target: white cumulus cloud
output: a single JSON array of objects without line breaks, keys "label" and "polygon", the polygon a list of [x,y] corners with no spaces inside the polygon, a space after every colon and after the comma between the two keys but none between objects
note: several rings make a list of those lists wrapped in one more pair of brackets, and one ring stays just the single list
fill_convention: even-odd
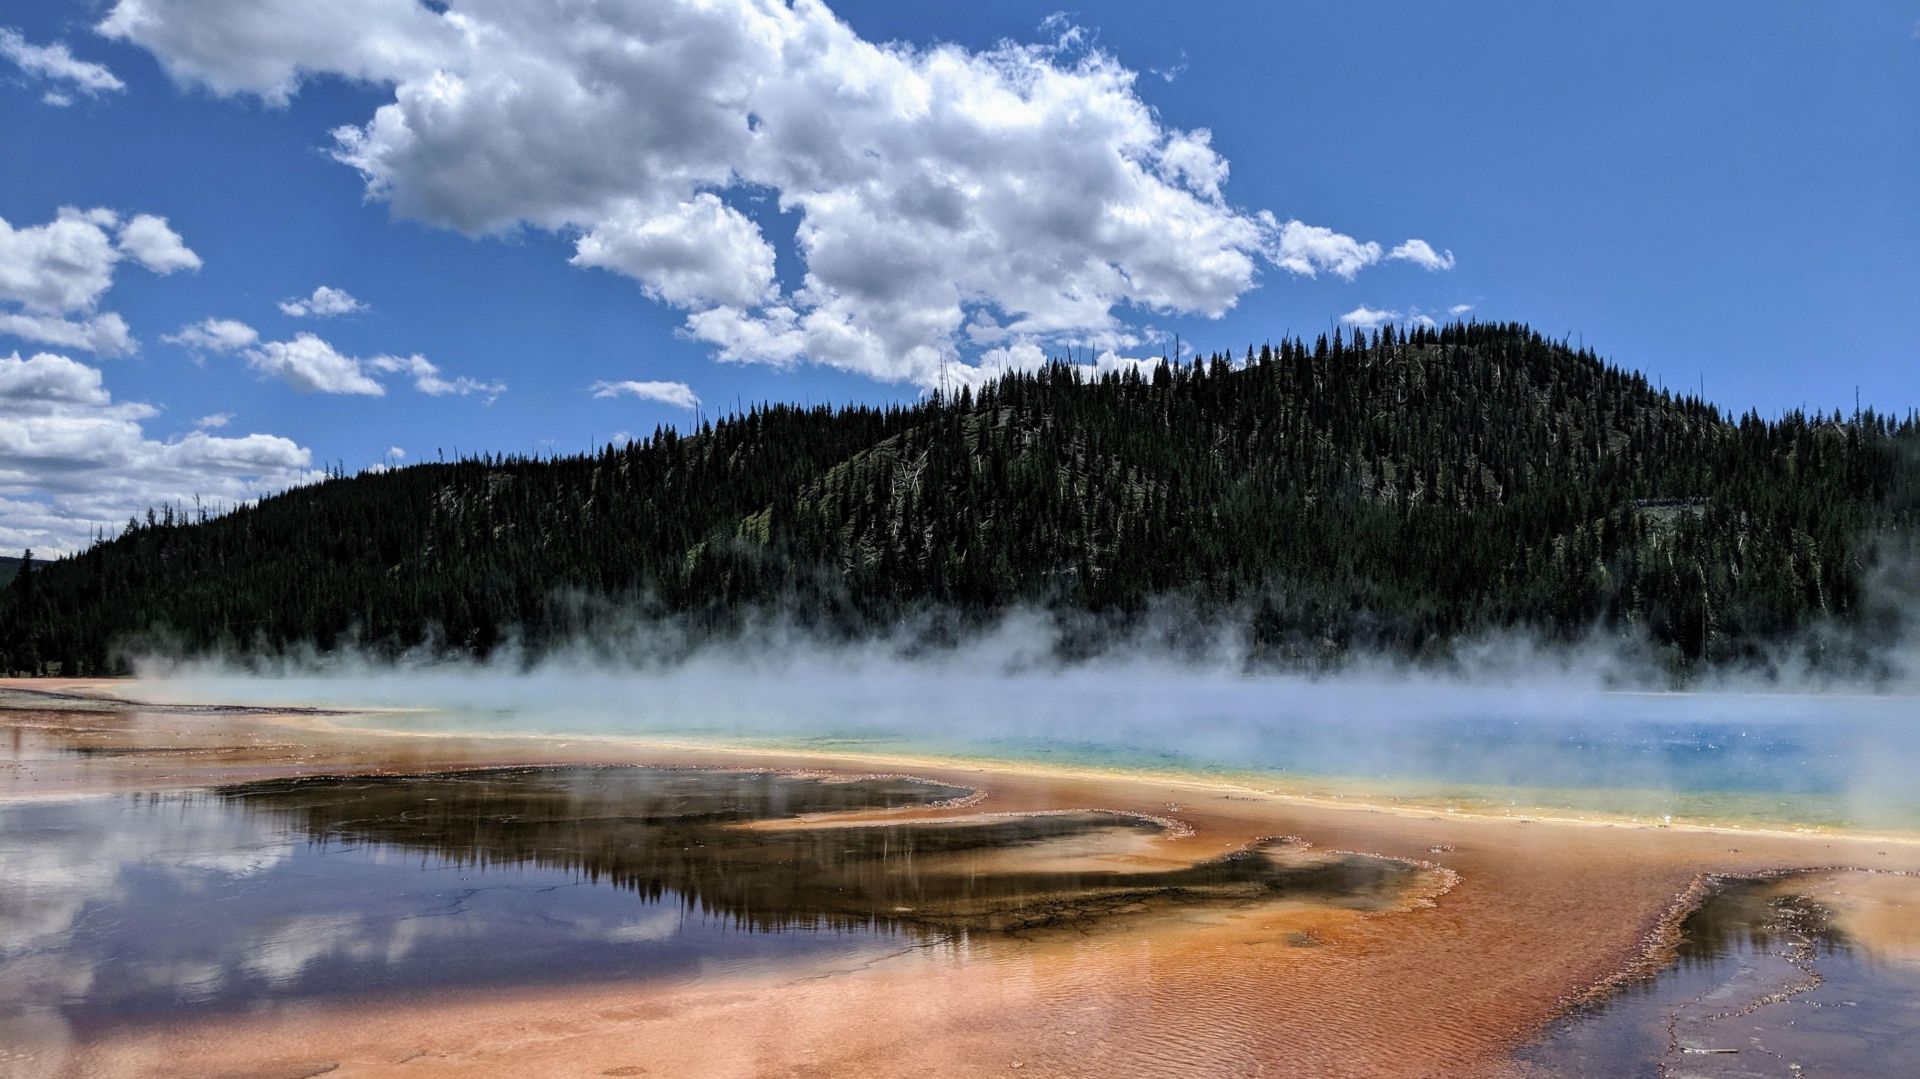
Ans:
[{"label": "white cumulus cloud", "polygon": [[126,355],[138,347],[124,319],[116,313],[98,311],[99,303],[112,285],[117,264],[129,259],[158,275],[199,268],[201,261],[161,217],[142,213],[124,221],[117,212],[101,208],[84,210],[66,206],[47,224],[16,228],[0,217],[0,334],[60,347],[83,349],[103,355]]},{"label": "white cumulus cloud", "polygon": [[169,442],[148,437],[143,424],[158,412],[144,403],[113,401],[99,370],[62,355],[43,353],[23,359],[18,353],[0,357],[0,550],[29,547],[52,555],[85,547],[97,531],[115,532],[131,516],[158,504],[190,505],[197,495],[205,505],[230,506],[315,478],[310,451],[285,438],[264,433],[222,438],[199,430]]},{"label": "white cumulus cloud", "polygon": [[342,289],[322,285],[317,287],[310,296],[282,301],[278,304],[279,309],[288,316],[325,318],[357,313],[367,310],[368,306]]},{"label": "white cumulus cloud", "polygon": [[1400,320],[1403,314],[1397,310],[1387,310],[1371,308],[1364,304],[1340,316],[1340,322],[1356,328],[1370,330]]},{"label": "white cumulus cloud", "polygon": [[122,256],[110,232],[118,223],[117,215],[104,209],[85,210],[62,208],[51,223],[17,229],[0,218],[0,300],[16,303],[40,312],[69,312],[92,308],[111,285],[114,268]]},{"label": "white cumulus cloud", "polygon": [[56,404],[81,405],[104,405],[110,400],[99,371],[61,355],[41,353],[23,360],[17,352],[9,357],[0,357],[0,400],[12,411],[41,410]]},{"label": "white cumulus cloud", "polygon": [[764,302],[774,291],[775,253],[753,222],[709,192],[703,192],[663,213],[654,213],[636,204],[618,208],[578,239],[573,264],[618,271],[639,280],[649,295],[674,305],[706,307],[721,304],[748,307]]},{"label": "white cumulus cloud", "polygon": [[252,93],[274,104],[285,104],[305,75],[329,73],[366,81],[421,77],[432,72],[437,56],[457,41],[459,30],[416,0],[332,0],[325,4],[281,0],[119,0],[96,29],[107,38],[137,42],[152,51],[176,80],[204,85],[220,94]]},{"label": "white cumulus cloud", "polygon": [[[1205,129],[1169,129],[1136,91],[1136,76],[1064,19],[1049,21],[1050,41],[978,50],[865,41],[819,0],[453,0],[429,6],[414,0],[117,0],[98,30],[150,50],[178,80],[283,104],[308,79],[331,76],[374,85],[392,96],[363,122],[338,129],[335,150],[397,214],[477,236],[537,227],[572,240],[575,264],[631,276],[648,296],[685,312],[685,333],[727,360],[779,364],[815,361],[876,378],[932,385],[979,340],[968,332],[982,314],[1010,340],[1120,348],[1138,337],[1127,321],[1147,312],[1220,317],[1257,283],[1262,265],[1349,278],[1383,257],[1379,244],[1232,205],[1224,191],[1230,170]],[[761,217],[776,213],[794,228],[794,272],[784,280]]]},{"label": "white cumulus cloud", "polygon": [[674,381],[603,381],[594,382],[590,389],[595,398],[608,398],[628,396],[655,401],[675,407],[690,410],[699,406],[699,398],[687,383]]},{"label": "white cumulus cloud", "polygon": [[1290,220],[1278,228],[1277,241],[1272,257],[1281,268],[1302,276],[1315,277],[1321,272],[1328,272],[1347,280],[1353,279],[1359,271],[1377,263],[1381,257],[1381,246],[1374,242],[1362,242],[1324,227],[1308,225],[1298,220]]},{"label": "white cumulus cloud", "polygon": [[256,370],[276,376],[300,392],[376,396],[384,396],[385,388],[367,374],[362,360],[340,353],[331,344],[311,333],[301,332],[292,341],[269,341],[246,351],[245,358],[248,365]]},{"label": "white cumulus cloud", "polygon": [[230,319],[208,318],[200,322],[185,326],[175,333],[162,336],[163,341],[198,351],[230,353],[255,345],[259,340],[259,333],[246,323]]},{"label": "white cumulus cloud", "polygon": [[41,344],[83,350],[106,356],[122,356],[136,351],[137,345],[123,316],[111,312],[84,318],[69,318],[48,314],[37,314],[18,311],[0,311],[0,335],[9,335]]},{"label": "white cumulus cloud", "polygon": [[1407,261],[1431,271],[1451,270],[1456,263],[1452,251],[1438,252],[1427,242],[1417,238],[1408,240],[1398,245],[1388,252],[1387,259]]},{"label": "white cumulus cloud", "polygon": [[152,272],[166,274],[182,270],[197,270],[203,265],[199,256],[186,247],[181,237],[170,228],[165,218],[140,213],[127,221],[120,229],[119,244],[121,251]]}]

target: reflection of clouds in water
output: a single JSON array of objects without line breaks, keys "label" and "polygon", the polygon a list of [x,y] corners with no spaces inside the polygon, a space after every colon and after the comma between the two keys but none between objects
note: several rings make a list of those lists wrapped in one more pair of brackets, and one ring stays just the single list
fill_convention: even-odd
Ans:
[{"label": "reflection of clouds in water", "polygon": [[[390,916],[337,912],[289,917],[233,937],[230,952],[236,966],[280,989],[292,987],[318,963],[341,962],[393,967],[432,944],[486,946],[489,937],[499,931],[498,918],[513,918],[533,906],[544,931],[574,941],[629,945],[657,944],[671,941],[687,930],[688,910],[675,901],[648,903],[629,901],[607,911],[583,911],[545,906],[540,901],[545,885],[520,889],[498,885],[449,898],[443,910],[418,910]],[[374,857],[374,861],[393,864],[390,858]]]},{"label": "reflection of clouds in water", "polygon": [[[116,906],[130,901],[129,873],[156,872],[183,889],[198,891],[220,882],[266,871],[290,857],[293,842],[280,828],[236,814],[208,812],[182,797],[151,800],[99,798],[0,806],[0,960],[0,1077],[52,1074],[65,1067],[73,1048],[72,1030],[57,1009],[62,1002],[84,997],[96,984],[101,957],[87,956],[69,947],[84,921],[117,919]],[[152,982],[195,992],[218,986],[222,971],[216,962],[184,961],[147,968],[141,973]]]},{"label": "reflection of clouds in water", "polygon": [[[0,877],[7,885],[0,893],[0,957],[11,966],[66,939],[83,914],[126,900],[125,874],[137,869],[163,874],[179,887],[196,891],[228,879],[260,873],[284,862],[291,855],[294,840],[275,824],[237,814],[207,811],[188,797],[143,800],[105,798],[0,807]],[[8,998],[7,986],[0,983],[0,1003]]]},{"label": "reflection of clouds in water", "polygon": [[[490,919],[500,911],[476,907],[517,906],[528,894],[509,887],[482,888],[450,898],[443,910],[413,912],[387,917],[350,913],[323,913],[286,918],[236,937],[231,947],[240,967],[281,989],[292,985],[314,964],[338,960],[392,967],[428,944],[464,940],[480,945],[499,928]],[[541,921],[570,939],[625,944],[663,943],[681,933],[687,915],[678,905],[646,906],[638,916],[620,912],[601,915],[563,910],[541,910]],[[369,859],[378,863],[393,864],[383,849]]]},{"label": "reflection of clouds in water", "polygon": [[0,1017],[17,1009],[28,1012],[52,1008],[62,1000],[77,998],[87,993],[94,983],[94,967],[90,963],[76,962],[72,956],[55,951],[16,958],[10,955],[5,960],[5,978],[0,980]]},{"label": "reflection of clouds in water", "polygon": [[371,918],[344,913],[296,916],[256,930],[234,943],[242,967],[280,988],[292,983],[313,963],[335,957],[391,963],[403,958],[411,949],[420,931],[410,919],[396,924],[375,924]]},{"label": "reflection of clouds in water", "polygon": [[142,963],[136,972],[142,982],[150,986],[165,989],[187,999],[199,999],[211,996],[219,991],[227,980],[227,967],[220,961],[198,957],[170,957],[162,961]]},{"label": "reflection of clouds in water", "polygon": [[[151,897],[157,883],[171,899],[217,902],[209,893],[289,864],[297,843],[282,821],[235,810],[214,799],[189,795],[139,799],[105,798],[0,807],[0,918],[0,1013],[36,1014],[87,995],[97,982],[96,967],[117,957],[91,954],[74,944],[88,929],[101,930],[139,912],[118,909]],[[215,996],[238,974],[257,976],[279,987],[290,983],[313,962],[334,957],[392,963],[406,956],[420,938],[431,933],[472,932],[440,918],[381,919],[352,914],[298,914],[253,927],[237,925],[218,939],[154,950],[123,972],[139,982],[190,1000]]]},{"label": "reflection of clouds in water", "polygon": [[[568,808],[581,799],[612,798],[611,833],[649,857],[680,865],[689,846],[644,842],[655,831],[635,824],[656,805],[675,812],[691,797],[701,813],[757,804],[762,785],[725,777],[653,789],[662,779],[624,770],[609,794],[597,777],[563,771],[550,780],[563,804],[532,815],[556,828],[526,853],[496,847],[520,815],[512,801],[447,799],[415,778],[395,782],[398,799],[375,800],[362,780],[350,780],[276,803],[245,787],[214,792],[0,804],[0,1079],[74,1073],[81,1045],[123,1023],[168,1025],[290,1002],[367,994],[438,992],[557,980],[691,978],[894,946],[882,931],[763,933],[736,918],[706,914],[672,878],[598,871],[581,852],[601,849],[577,832],[586,818]],[[323,803],[334,790],[340,817],[323,821],[289,808]],[[904,797],[885,782],[855,800]],[[826,803],[852,797],[835,784],[820,784]],[[953,792],[934,787],[923,798],[947,797]],[[755,899],[776,904],[783,888]]]},{"label": "reflection of clouds in water", "polygon": [[267,871],[285,860],[291,852],[291,841],[283,839],[249,849],[199,853],[181,857],[164,867],[180,886],[194,891],[218,882],[216,878],[243,877]]},{"label": "reflection of clouds in water", "polygon": [[281,919],[234,936],[228,949],[228,962],[280,989],[295,985],[314,965],[336,961],[384,967],[396,966],[430,942],[460,941],[479,944],[496,928],[483,920],[464,919],[465,906],[454,902],[442,910],[383,916],[341,912],[300,915]]},{"label": "reflection of clouds in water", "polygon": [[241,815],[209,811],[199,798],[180,796],[156,799],[90,798],[0,807],[0,832],[8,836],[0,848],[0,870],[14,886],[72,888],[93,884],[136,864],[173,874],[184,883],[202,883],[207,872],[229,877],[253,874],[283,862],[291,854],[292,840],[275,824]]},{"label": "reflection of clouds in water", "polygon": [[[569,886],[567,875],[525,871],[452,870],[430,857],[381,843],[315,844],[285,815],[252,811],[218,797],[186,795],[69,799],[0,807],[0,1021],[16,1027],[35,1015],[64,1029],[61,1011],[116,1001],[167,1001],[192,1005],[359,980],[360,972],[392,971],[406,965],[433,968],[462,955],[539,950],[544,942],[626,947],[663,944],[683,932],[687,916],[675,900],[647,901],[611,888],[597,901],[554,904],[552,892]],[[60,1042],[43,1030],[31,1035],[38,1042]],[[523,930],[502,939],[503,923]]]},{"label": "reflection of clouds in water", "polygon": [[686,917],[684,911],[676,907],[665,907],[656,910],[645,917],[629,921],[606,930],[603,939],[624,943],[664,941],[679,933]]}]

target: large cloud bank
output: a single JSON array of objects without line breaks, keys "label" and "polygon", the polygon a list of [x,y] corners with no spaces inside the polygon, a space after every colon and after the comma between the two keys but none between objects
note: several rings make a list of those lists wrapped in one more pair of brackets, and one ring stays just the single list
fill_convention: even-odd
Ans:
[{"label": "large cloud bank", "polygon": [[477,235],[534,227],[569,237],[575,265],[631,276],[649,297],[685,312],[684,332],[725,360],[772,364],[821,363],[884,380],[936,385],[944,373],[962,379],[1069,342],[1109,354],[1142,343],[1142,322],[1173,313],[1219,317],[1256,283],[1263,265],[1296,274],[1352,276],[1386,256],[1441,269],[1452,261],[1416,239],[1393,248],[1228,202],[1228,166],[1205,129],[1170,129],[1135,92],[1135,74],[1054,19],[1049,42],[975,49],[870,43],[817,0],[460,0],[429,7],[414,0],[118,0],[98,26],[103,35],[145,46],[180,82],[283,104],[318,76],[390,87],[393,97],[364,122],[334,131],[334,152],[400,215]]},{"label": "large cloud bank", "polygon": [[159,412],[145,403],[116,401],[104,387],[100,370],[62,355],[46,352],[26,357],[0,354],[0,551],[31,547],[46,555],[84,547],[96,531],[117,532],[134,508],[163,505],[226,507],[315,478],[310,451],[283,437],[265,434],[224,437],[197,430],[169,441],[153,438],[144,427]]}]

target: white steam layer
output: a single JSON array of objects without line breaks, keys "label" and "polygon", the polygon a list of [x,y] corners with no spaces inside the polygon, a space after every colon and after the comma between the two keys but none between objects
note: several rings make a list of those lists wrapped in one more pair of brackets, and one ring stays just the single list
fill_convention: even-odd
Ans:
[{"label": "white steam layer", "polygon": [[1034,759],[1093,765],[1297,775],[1484,803],[1621,809],[1639,814],[1708,814],[1898,827],[1920,826],[1920,806],[1908,778],[1920,764],[1920,728],[1910,718],[1920,703],[1910,696],[1762,692],[1727,680],[1698,692],[1619,691],[1622,682],[1646,684],[1634,651],[1594,647],[1549,652],[1512,640],[1486,641],[1444,674],[1377,662],[1323,677],[1246,674],[1237,650],[1223,646],[1208,660],[1149,647],[1125,647],[1070,666],[1054,661],[1054,632],[1041,618],[1017,617],[956,648],[911,654],[895,640],[832,646],[769,630],[749,643],[677,651],[648,640],[617,659],[602,644],[538,660],[378,662],[348,653],[243,666],[215,661],[145,662],[138,692],[154,700],[423,709],[372,722],[421,730],[667,739],[741,738],[782,744]]}]

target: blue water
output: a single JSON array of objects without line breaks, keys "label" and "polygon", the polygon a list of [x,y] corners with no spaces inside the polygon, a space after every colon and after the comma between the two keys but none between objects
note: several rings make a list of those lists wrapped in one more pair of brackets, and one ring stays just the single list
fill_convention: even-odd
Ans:
[{"label": "blue water", "polygon": [[[1676,961],[1646,982],[1629,984],[1606,1000],[1563,1018],[1518,1055],[1541,1075],[1657,1079],[1678,1075],[1707,1079],[1748,1079],[1759,1076],[1910,1076],[1920,1072],[1920,963],[1907,953],[1851,938],[1818,902],[1795,895],[1794,877],[1781,882],[1727,880],[1684,922]],[[1733,1052],[1685,1053],[1680,1046]]]},{"label": "blue water", "polygon": [[856,955],[888,948],[889,933],[801,925],[778,933],[741,931],[737,919],[706,913],[673,890],[647,895],[562,864],[496,862],[388,843],[314,841],[289,820],[209,795],[143,796],[0,805],[0,1035],[24,1017],[47,1012],[82,1030],[104,1022],[210,1013],[343,995],[404,994],[471,986],[708,975],[775,962]]},{"label": "blue water", "polygon": [[163,683],[157,690],[229,700],[423,707],[427,712],[366,720],[371,725],[443,730],[735,740],[832,750],[923,753],[1274,778],[1274,782],[1524,809],[1564,807],[1622,813],[1920,829],[1920,699],[1892,696],[1607,693],[1576,683],[1491,687],[1419,679],[1318,681],[1208,674],[1129,666],[1022,675],[878,664],[848,669],[744,670],[715,665],[648,675],[550,671],[514,676],[436,669],[379,675],[345,685],[329,678]]}]

